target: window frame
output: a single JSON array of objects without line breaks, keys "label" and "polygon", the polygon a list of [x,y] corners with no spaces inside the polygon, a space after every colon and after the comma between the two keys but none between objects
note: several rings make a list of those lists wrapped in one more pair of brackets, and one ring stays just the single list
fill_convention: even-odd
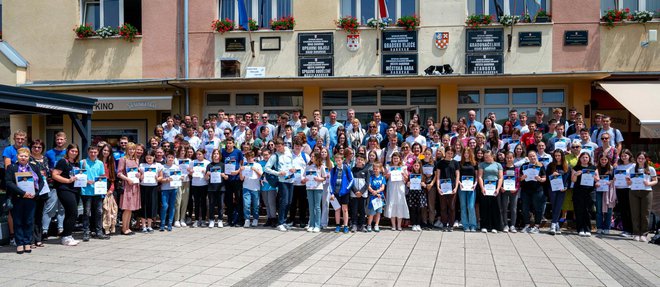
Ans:
[{"label": "window frame", "polygon": [[[401,12],[402,0],[389,0],[391,1],[395,1],[395,11],[389,11],[391,23],[395,23],[397,19],[401,17]],[[361,1],[371,1],[369,0],[356,0],[355,15],[349,15],[358,19],[360,26],[367,26],[367,23],[362,23],[361,19],[362,15]],[[345,16],[342,13],[342,1],[338,0],[339,2],[337,14],[339,19]],[[419,15],[420,0],[415,0],[415,11],[414,15]],[[378,13],[377,14],[378,8],[378,0],[370,0],[374,2],[374,17],[377,17]]]},{"label": "window frame", "polygon": [[[615,6],[616,7],[605,7],[601,6],[602,3],[599,4],[600,8],[600,13],[601,17],[603,16],[603,12],[609,8],[616,9],[625,9],[624,4],[624,0],[613,0],[616,1]],[[636,0],[637,2],[638,8],[635,10],[642,11],[647,11],[647,8],[646,8],[648,0]],[[654,18],[658,17],[660,15],[654,14]],[[650,11],[655,13],[657,11]],[[635,9],[631,9],[631,13],[633,10]]]},{"label": "window frame", "polygon": [[[105,0],[80,0],[80,21],[82,25],[87,24],[86,20],[87,4],[95,3],[99,3],[100,7],[99,16],[99,28],[109,26],[105,25],[104,4]],[[118,20],[120,26],[124,23],[124,0],[119,0],[119,18]]]},{"label": "window frame", "polygon": [[[295,109],[299,109],[302,110],[304,106],[304,94],[300,106],[265,106],[265,93],[274,92],[290,92],[303,93],[303,89],[275,89],[273,90],[208,90],[204,91],[204,106],[205,114],[216,114],[218,109],[222,108],[228,113],[236,113],[257,112],[261,113],[266,112],[270,113],[275,110],[284,110],[291,111]],[[229,94],[229,105],[208,105],[208,94]],[[244,94],[258,94],[258,105],[237,105],[237,95],[242,95]]]},{"label": "window frame", "polygon": [[[251,8],[248,12],[248,18],[256,21],[258,26],[261,21],[259,17],[259,0],[246,0],[251,2]],[[271,3],[271,19],[267,22],[269,23],[267,27],[263,27],[259,26],[260,29],[266,29],[270,28],[270,20],[274,20],[278,19],[278,5],[277,0],[269,0]],[[234,2],[233,16],[234,17],[230,19],[235,22],[235,28],[237,28],[239,24],[238,23],[239,14],[238,7],[238,0],[230,0]],[[217,13],[219,19],[222,14],[222,2],[217,0]],[[294,12],[293,1],[291,0],[291,15],[288,16],[293,16]]]},{"label": "window frame", "polygon": [[[490,15],[490,0],[469,0],[467,1],[466,2],[466,11],[468,16],[472,14],[470,10],[469,9],[469,1],[481,1],[483,4],[483,10],[486,12],[482,14]],[[502,10],[503,8],[504,15],[513,15],[511,12],[513,8],[510,4],[509,0],[503,0],[503,5]],[[552,0],[546,0],[546,5],[542,8],[549,14],[551,14]],[[493,22],[498,22],[498,19],[493,19]],[[535,14],[534,15],[530,14],[530,18],[531,16],[533,18]],[[623,0],[619,0],[617,1],[621,1]]]}]

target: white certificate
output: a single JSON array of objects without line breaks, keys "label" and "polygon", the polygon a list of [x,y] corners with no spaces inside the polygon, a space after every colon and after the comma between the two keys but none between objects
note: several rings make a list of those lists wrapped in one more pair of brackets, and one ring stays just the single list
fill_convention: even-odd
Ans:
[{"label": "white certificate", "polygon": [[403,172],[402,167],[390,167],[390,180],[393,182],[398,182],[403,181]]},{"label": "white certificate", "polygon": [[516,180],[515,176],[510,175],[506,175],[504,176],[503,177],[503,186],[504,190],[509,191],[516,191]]},{"label": "white certificate", "polygon": [[[313,170],[309,170],[305,172],[306,184],[306,188],[309,189],[315,189],[318,187],[319,183],[315,179],[318,175],[317,171]],[[364,184],[364,179],[363,182]]]},{"label": "white certificate", "polygon": [[428,165],[424,165],[422,168],[423,170],[423,174],[428,175],[433,175],[434,166],[429,164]]},{"label": "white certificate", "polygon": [[84,169],[74,169],[74,172],[76,180],[74,183],[74,187],[80,187],[82,188],[87,187],[87,181],[88,179],[86,174],[85,173],[86,170]]},{"label": "white certificate", "polygon": [[303,174],[301,169],[296,169],[294,173],[294,183],[300,185],[302,181],[302,174]]},{"label": "white certificate", "polygon": [[495,196],[496,188],[497,181],[489,180],[484,180],[484,184],[485,194],[487,196]]},{"label": "white certificate", "polygon": [[615,188],[628,188],[629,186],[626,179],[628,175],[626,170],[615,170],[614,173],[614,180]]},{"label": "white certificate", "polygon": [[563,151],[566,152],[567,148],[567,143],[566,139],[560,139],[555,142],[555,149],[558,149]]},{"label": "white certificate", "polygon": [[535,177],[539,175],[540,171],[540,167],[535,165],[527,164],[522,167],[523,169],[523,174],[526,175],[525,181],[536,181]]},{"label": "white certificate", "polygon": [[421,190],[422,188],[421,186],[422,176],[421,174],[410,174],[410,190]]},{"label": "white certificate", "polygon": [[516,146],[520,144],[520,140],[511,140],[508,145],[508,149],[510,152],[514,152]]},{"label": "white certificate", "polygon": [[594,186],[594,182],[595,178],[594,179],[595,172],[594,170],[584,169],[583,168],[580,183],[580,185],[585,186]]},{"label": "white certificate", "polygon": [[236,167],[236,161],[234,160],[229,160],[227,161],[226,161],[224,166],[225,168],[225,172],[223,172],[227,175],[231,175],[230,174],[236,171],[235,165]]},{"label": "white certificate", "polygon": [[451,179],[446,178],[448,179],[440,179],[439,181],[442,194],[451,194],[453,191],[451,180]]},{"label": "white certificate", "polygon": [[16,173],[16,181],[18,188],[25,192],[25,193],[34,195],[35,193],[35,187],[34,178],[32,177],[32,173],[28,172],[19,172],[21,173]]},{"label": "white certificate", "polygon": [[337,210],[341,208],[341,207],[340,203],[339,203],[337,198],[332,196],[333,195],[329,193],[328,196],[329,201],[331,204],[334,210]]},{"label": "white certificate", "polygon": [[371,200],[371,205],[372,203],[373,210],[376,210],[383,207],[383,201],[380,197],[376,197]]},{"label": "white certificate", "polygon": [[156,168],[154,167],[148,167],[144,169],[143,179],[143,183],[146,184],[156,184]]},{"label": "white certificate", "polygon": [[596,190],[598,192],[606,192],[609,190],[610,182],[610,176],[608,175],[601,175],[598,184],[599,182],[599,185]]},{"label": "white certificate", "polygon": [[181,187],[182,185],[182,171],[178,170],[170,170],[169,173],[169,178],[171,179],[169,183],[170,185],[170,187]]},{"label": "white certificate", "polygon": [[138,175],[138,168],[136,167],[132,168],[126,168],[127,176],[133,184],[139,184],[140,182],[140,181],[137,175]]},{"label": "white certificate", "polygon": [[550,158],[544,157],[539,157],[538,160],[542,163],[544,168],[546,168],[550,162]]},{"label": "white certificate", "polygon": [[474,177],[472,176],[461,176],[462,190],[465,191],[473,191],[474,189]]},{"label": "white certificate", "polygon": [[561,175],[556,175],[558,176],[552,175],[549,176],[550,180],[551,190],[554,191],[560,191],[565,189],[563,178]]},{"label": "white certificate", "polygon": [[190,160],[188,159],[179,159],[179,167],[181,171],[181,174],[187,176],[188,174],[188,169],[190,162]]},{"label": "white certificate", "polygon": [[644,183],[645,177],[643,173],[635,173],[630,175],[632,181],[631,190],[645,190],[646,188],[645,184]]},{"label": "white certificate", "polygon": [[103,176],[101,177],[96,177],[94,183],[94,195],[105,195],[107,192],[107,183],[108,185],[107,177]]},{"label": "white certificate", "polygon": [[247,163],[244,167],[242,173],[245,178],[250,178],[252,177],[254,172],[253,173],[252,166],[253,168],[253,163]]},{"label": "white certificate", "polygon": [[193,175],[191,175],[195,178],[203,178],[204,176],[205,170],[206,170],[203,163],[201,162],[199,163],[194,163],[193,168]]},{"label": "white certificate", "polygon": [[219,166],[214,166],[210,168],[210,183],[214,184],[218,184],[222,182],[221,170]]}]

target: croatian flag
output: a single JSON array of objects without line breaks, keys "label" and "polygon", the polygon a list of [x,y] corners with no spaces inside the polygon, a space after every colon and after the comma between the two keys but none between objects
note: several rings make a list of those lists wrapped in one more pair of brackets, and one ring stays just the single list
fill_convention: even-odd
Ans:
[{"label": "croatian flag", "polygon": [[249,26],[247,12],[244,0],[238,0],[238,10],[239,14],[238,25],[242,27],[248,31],[249,31]]},{"label": "croatian flag", "polygon": [[387,6],[386,0],[378,0],[378,5],[379,15],[381,19],[384,19],[389,18],[389,12]]}]

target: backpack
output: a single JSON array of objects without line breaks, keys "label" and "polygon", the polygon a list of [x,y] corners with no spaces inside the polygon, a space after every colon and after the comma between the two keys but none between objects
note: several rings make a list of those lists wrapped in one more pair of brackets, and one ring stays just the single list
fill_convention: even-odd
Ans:
[{"label": "backpack", "polygon": [[[620,131],[619,131],[615,128],[611,127],[612,131],[613,130],[615,146],[618,143],[617,132],[618,131],[620,135]],[[597,139],[599,139],[602,131],[602,127],[600,128],[598,128],[596,135]]]},{"label": "backpack", "polygon": [[[267,183],[273,187],[276,187],[279,182],[278,176],[268,173],[266,173],[265,176]],[[275,152],[274,154],[276,158],[275,164],[274,164],[272,169],[276,171],[278,171],[279,159],[279,155]]]}]

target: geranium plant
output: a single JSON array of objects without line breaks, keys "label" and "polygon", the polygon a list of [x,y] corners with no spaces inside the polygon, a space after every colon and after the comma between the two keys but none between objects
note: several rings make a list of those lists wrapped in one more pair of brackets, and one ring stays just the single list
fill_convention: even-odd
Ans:
[{"label": "geranium plant", "polygon": [[351,16],[347,16],[339,19],[340,20],[335,21],[336,25],[347,33],[352,35],[353,34],[359,34],[359,32],[358,28],[360,24],[356,18]]},{"label": "geranium plant", "polygon": [[123,25],[118,28],[119,35],[125,40],[129,42],[133,42],[135,38],[139,33],[137,29],[132,25],[128,23],[124,23]]},{"label": "geranium plant", "polygon": [[418,26],[419,28],[420,22],[420,18],[415,15],[411,15],[413,16],[404,16],[398,19],[396,23],[397,27],[402,27],[406,30],[409,31],[413,31],[417,29]]},{"label": "geranium plant", "polygon": [[534,22],[539,23],[546,23],[550,21],[550,19],[551,15],[547,13],[547,11],[543,9],[539,9],[536,14],[534,20]]},{"label": "geranium plant", "polygon": [[[251,31],[255,31],[260,29],[259,28],[257,21],[251,18],[249,18],[248,21],[249,30]],[[248,30],[244,27],[239,25],[239,29],[242,30],[246,31]]]},{"label": "geranium plant", "polygon": [[531,23],[531,18],[529,14],[529,13],[526,12],[519,16],[519,23]]},{"label": "geranium plant", "polygon": [[83,24],[73,29],[73,30],[78,38],[82,39],[83,38],[91,37],[96,35],[96,33],[92,26],[92,24],[86,23],[88,24]]},{"label": "geranium plant", "polygon": [[508,15],[504,15],[499,18],[499,23],[504,26],[507,27],[512,26],[518,23],[520,18],[519,16]]},{"label": "geranium plant", "polygon": [[631,20],[634,21],[641,23],[645,23],[652,20],[654,15],[654,12],[648,11],[636,11],[631,14]]},{"label": "geranium plant", "polygon": [[96,36],[97,35],[102,38],[107,38],[115,36],[118,34],[118,29],[114,27],[110,26],[100,27],[96,32]]},{"label": "geranium plant", "polygon": [[234,21],[228,18],[224,19],[213,20],[212,25],[213,30],[222,34],[229,31],[233,31],[235,25]]},{"label": "geranium plant", "polygon": [[469,16],[468,16],[465,22],[466,24],[469,28],[478,28],[482,26],[491,24],[494,18],[490,15],[482,14],[474,14]]},{"label": "geranium plant", "polygon": [[619,23],[630,18],[630,10],[627,8],[622,10],[612,9],[604,11],[604,15],[602,16],[601,21],[604,22],[607,27],[612,28],[614,27],[616,23]]},{"label": "geranium plant", "polygon": [[295,21],[294,17],[290,16],[286,17],[283,17],[277,20],[271,20],[271,29],[274,30],[293,30],[295,26]]}]

